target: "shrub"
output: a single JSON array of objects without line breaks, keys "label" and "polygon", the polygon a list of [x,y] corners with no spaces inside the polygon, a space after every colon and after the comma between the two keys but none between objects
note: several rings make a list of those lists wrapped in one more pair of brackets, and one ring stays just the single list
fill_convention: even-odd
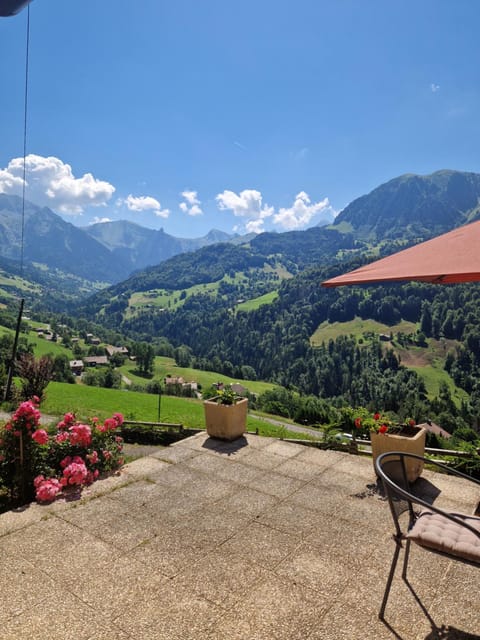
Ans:
[{"label": "shrub", "polygon": [[102,423],[95,417],[87,424],[78,423],[72,413],[68,413],[50,432],[40,427],[40,412],[38,408],[38,397],[20,404],[10,420],[0,431],[0,484],[7,493],[10,506],[24,504],[35,498],[41,502],[53,500],[58,494],[68,487],[74,486],[79,487],[90,484],[102,474],[119,468],[123,463],[122,452],[123,440],[117,433],[123,422],[123,416],[118,413],[107,419]]}]

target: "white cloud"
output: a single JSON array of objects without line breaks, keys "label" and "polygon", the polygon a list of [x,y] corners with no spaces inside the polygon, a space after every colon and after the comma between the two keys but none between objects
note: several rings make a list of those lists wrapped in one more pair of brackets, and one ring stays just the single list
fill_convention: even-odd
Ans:
[{"label": "white cloud", "polygon": [[[87,206],[104,206],[114,193],[115,187],[108,182],[97,179],[90,173],[86,173],[82,177],[76,178],[73,173],[70,165],[53,156],[45,157],[33,154],[29,154],[26,158],[26,198],[39,205],[47,206],[62,213],[77,215],[82,213]],[[0,170],[0,193],[21,195],[23,186],[23,158],[13,158],[5,169]]]},{"label": "white cloud", "polygon": [[219,209],[232,211],[234,215],[245,219],[244,228],[247,232],[260,233],[264,231],[264,223],[267,218],[271,218],[272,222],[283,230],[291,230],[305,228],[317,214],[322,213],[332,222],[336,213],[330,205],[328,197],[317,203],[312,203],[307,193],[303,191],[298,193],[292,206],[280,209],[276,213],[274,208],[263,203],[262,194],[256,190],[245,190],[237,194],[232,191],[227,190],[216,196]]},{"label": "white cloud", "polygon": [[112,219],[107,217],[102,217],[102,218],[95,216],[93,219],[92,224],[99,224],[103,223],[112,222]]},{"label": "white cloud", "polygon": [[169,209],[162,209],[160,203],[156,198],[149,196],[139,196],[137,197],[130,194],[124,199],[120,199],[116,202],[118,206],[125,205],[131,211],[137,212],[152,211],[157,217],[168,218],[170,213]]},{"label": "white cloud", "polygon": [[431,83],[430,86],[431,91],[434,92],[434,93],[439,91],[440,89],[440,85],[433,83]]},{"label": "white cloud", "polygon": [[248,189],[237,194],[233,191],[227,190],[215,197],[220,210],[231,210],[236,217],[246,218],[245,227],[247,231],[258,233],[262,232],[265,219],[273,215],[274,208],[262,203],[262,196],[261,192],[252,189]]},{"label": "white cloud", "polygon": [[203,214],[203,212],[200,206],[201,203],[197,196],[198,196],[197,191],[190,190],[186,190],[181,193],[181,195],[187,202],[181,202],[179,206],[181,210],[191,216],[195,216]]},{"label": "white cloud", "polygon": [[[328,198],[316,203],[312,203],[307,193],[303,191],[298,193],[292,206],[288,208],[281,208],[273,217],[274,223],[287,230],[291,230],[305,228],[317,213],[331,209]],[[332,216],[334,215],[332,211]]]}]

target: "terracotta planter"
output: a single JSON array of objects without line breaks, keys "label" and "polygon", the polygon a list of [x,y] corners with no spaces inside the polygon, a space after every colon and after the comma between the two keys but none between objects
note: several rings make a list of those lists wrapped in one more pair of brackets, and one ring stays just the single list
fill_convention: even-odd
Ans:
[{"label": "terracotta planter", "polygon": [[[412,434],[404,435],[400,432],[395,434],[370,432],[373,461],[374,465],[376,459],[380,454],[391,451],[396,451],[416,454],[422,456],[425,452],[426,431],[424,428],[412,427]],[[423,470],[423,461],[413,459],[411,460],[406,460],[406,469],[409,482],[414,482],[421,474]]]},{"label": "terracotta planter", "polygon": [[233,440],[241,436],[246,430],[246,426],[248,406],[248,399],[244,398],[231,405],[220,404],[214,401],[208,400],[204,401],[204,405],[206,429],[209,436],[227,440]]}]

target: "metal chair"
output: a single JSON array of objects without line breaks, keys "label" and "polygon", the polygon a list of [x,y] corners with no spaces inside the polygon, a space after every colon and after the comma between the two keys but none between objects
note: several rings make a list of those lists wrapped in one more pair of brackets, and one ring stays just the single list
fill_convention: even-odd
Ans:
[{"label": "metal chair", "polygon": [[[408,481],[405,460],[412,458],[422,460],[435,470],[462,478],[480,485],[479,481],[439,462],[428,460],[419,455],[400,452],[387,452],[377,458],[375,465],[377,475],[382,481],[389,503],[395,527],[393,538],[395,542],[395,549],[379,615],[379,619],[383,620],[389,594],[402,544],[405,541],[405,548],[402,578],[407,583],[407,568],[410,550],[410,545],[412,541],[424,549],[480,568],[480,517],[454,512],[448,512],[435,506],[428,501],[428,495],[421,495],[422,479],[418,479],[412,486]],[[408,521],[404,523],[401,513],[408,513]]]}]

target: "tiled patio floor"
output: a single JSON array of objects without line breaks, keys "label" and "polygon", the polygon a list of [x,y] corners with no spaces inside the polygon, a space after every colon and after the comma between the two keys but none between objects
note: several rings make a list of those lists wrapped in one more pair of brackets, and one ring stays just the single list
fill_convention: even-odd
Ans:
[{"label": "tiled patio floor", "polygon": [[[45,506],[33,505],[23,511],[0,515],[0,640],[191,640],[380,640],[394,638],[405,640],[480,639],[480,571],[412,549],[411,581],[435,628],[401,580],[394,580],[387,616],[390,628],[376,618],[393,549],[391,521],[387,503],[376,492],[371,460],[253,436],[226,445],[200,434],[127,465],[119,475],[96,483],[84,491],[82,499]],[[426,473],[423,478],[434,484],[461,509],[472,512],[480,497],[465,483]]]}]

